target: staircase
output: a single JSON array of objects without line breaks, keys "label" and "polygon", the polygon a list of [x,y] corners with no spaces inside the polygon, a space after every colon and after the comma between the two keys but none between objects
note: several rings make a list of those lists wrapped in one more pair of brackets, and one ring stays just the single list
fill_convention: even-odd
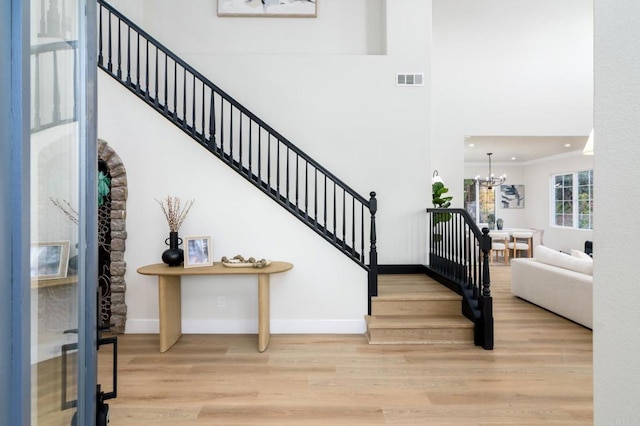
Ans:
[{"label": "staircase", "polygon": [[377,257],[375,221],[377,202],[375,191],[370,192],[368,200],[276,130],[145,31],[103,0],[98,0],[98,67],[181,130],[189,137],[228,166],[346,256],[368,272],[368,291],[370,298],[377,293]]},{"label": "staircase", "polygon": [[413,275],[379,275],[378,280],[378,296],[371,298],[371,315],[365,316],[367,327],[366,334],[370,344],[469,344],[474,342],[474,324],[461,314],[462,297],[424,274]]}]

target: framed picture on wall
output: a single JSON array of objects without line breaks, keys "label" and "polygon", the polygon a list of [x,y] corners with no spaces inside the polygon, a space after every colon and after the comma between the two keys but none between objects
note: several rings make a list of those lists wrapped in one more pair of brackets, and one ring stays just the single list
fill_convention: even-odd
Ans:
[{"label": "framed picture on wall", "polygon": [[217,0],[217,15],[221,17],[292,17],[315,18],[317,15],[317,9],[316,0]]},{"label": "framed picture on wall", "polygon": [[525,192],[524,185],[500,185],[500,201],[503,209],[518,208],[524,208],[525,196]]},{"label": "framed picture on wall", "polygon": [[213,256],[211,244],[211,236],[188,236],[184,238],[184,268],[198,267],[211,266],[213,262]]},{"label": "framed picture on wall", "polygon": [[30,270],[31,280],[42,280],[62,278],[66,278],[68,270],[69,252],[70,241],[55,241],[53,242],[40,242],[32,244],[30,250]]}]

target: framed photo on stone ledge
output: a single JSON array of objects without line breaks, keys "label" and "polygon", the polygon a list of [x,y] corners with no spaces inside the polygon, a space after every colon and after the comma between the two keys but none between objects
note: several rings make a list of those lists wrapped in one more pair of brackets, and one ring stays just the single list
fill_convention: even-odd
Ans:
[{"label": "framed photo on stone ledge", "polygon": [[284,17],[315,18],[317,15],[317,0],[217,0],[217,15],[221,17]]},{"label": "framed photo on stone ledge", "polygon": [[200,267],[211,266],[213,262],[213,256],[210,236],[188,236],[184,238],[184,268]]}]

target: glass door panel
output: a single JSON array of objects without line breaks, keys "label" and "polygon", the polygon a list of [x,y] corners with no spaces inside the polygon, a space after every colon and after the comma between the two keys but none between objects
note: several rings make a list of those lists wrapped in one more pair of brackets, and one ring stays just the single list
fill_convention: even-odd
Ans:
[{"label": "glass door panel", "polygon": [[79,241],[80,230],[83,223],[80,190],[80,180],[88,178],[80,173],[82,160],[83,129],[79,120],[79,94],[84,95],[79,86],[79,74],[83,68],[79,63],[79,25],[82,0],[31,0],[31,136],[30,145],[31,259],[31,424],[36,425],[71,425],[78,399],[79,325],[83,319],[79,317],[80,302],[78,248],[84,243]]}]

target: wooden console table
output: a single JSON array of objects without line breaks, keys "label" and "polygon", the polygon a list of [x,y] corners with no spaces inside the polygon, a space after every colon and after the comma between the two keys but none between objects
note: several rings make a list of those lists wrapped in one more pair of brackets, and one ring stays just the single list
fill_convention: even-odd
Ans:
[{"label": "wooden console table", "polygon": [[137,272],[144,275],[158,275],[159,302],[159,318],[160,352],[165,352],[169,349],[178,341],[182,334],[181,319],[181,276],[204,275],[258,275],[258,351],[263,352],[269,344],[270,332],[270,275],[287,271],[293,267],[292,263],[275,261],[263,268],[241,267],[227,267],[218,262],[206,267],[186,268],[182,266],[170,267],[165,264],[156,264],[140,267]]}]

